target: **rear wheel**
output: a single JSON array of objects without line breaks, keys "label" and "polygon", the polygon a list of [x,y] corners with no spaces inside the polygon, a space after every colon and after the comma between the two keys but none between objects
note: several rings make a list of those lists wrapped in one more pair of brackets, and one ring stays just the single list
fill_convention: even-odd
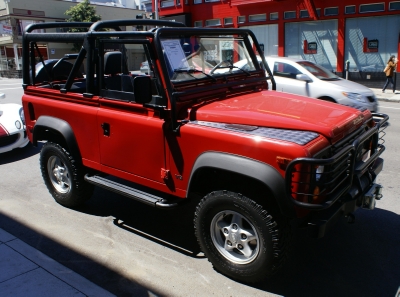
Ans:
[{"label": "rear wheel", "polygon": [[211,193],[202,199],[196,209],[194,222],[197,239],[202,250],[216,270],[234,279],[245,282],[256,282],[262,280],[278,271],[286,257],[286,248],[289,238],[289,228],[287,223],[276,211],[274,215],[252,200],[242,195],[227,191],[220,191]]},{"label": "rear wheel", "polygon": [[62,147],[59,144],[48,142],[42,148],[40,156],[40,165],[43,178],[46,185],[53,198],[59,203],[64,206],[71,207],[75,207],[83,203],[90,198],[93,192],[93,186],[90,184],[84,181],[81,166],[79,166],[74,158]]}]

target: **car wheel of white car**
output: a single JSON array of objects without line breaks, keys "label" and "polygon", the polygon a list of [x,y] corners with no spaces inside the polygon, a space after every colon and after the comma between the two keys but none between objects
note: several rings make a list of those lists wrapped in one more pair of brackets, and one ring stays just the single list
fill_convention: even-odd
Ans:
[{"label": "car wheel of white car", "polygon": [[59,203],[64,206],[71,207],[75,207],[83,203],[91,197],[93,190],[93,186],[84,181],[82,171],[74,158],[62,147],[59,144],[48,142],[42,147],[40,158],[40,165],[43,178],[46,185],[53,198]]},{"label": "car wheel of white car", "polygon": [[195,227],[195,233],[201,249],[213,265],[216,270],[239,281],[248,282],[258,282],[275,273],[280,269],[286,257],[290,231],[288,223],[278,212],[269,212],[254,201],[240,194],[227,191],[217,191],[209,194],[202,199],[196,209],[194,221]]}]

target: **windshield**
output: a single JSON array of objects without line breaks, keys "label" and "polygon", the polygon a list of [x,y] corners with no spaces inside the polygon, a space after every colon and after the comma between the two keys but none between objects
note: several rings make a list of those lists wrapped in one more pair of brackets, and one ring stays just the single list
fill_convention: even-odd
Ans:
[{"label": "windshield", "polygon": [[322,80],[335,80],[339,79],[335,74],[323,67],[315,64],[311,62],[307,61],[301,61],[297,63],[302,66],[316,77]]},{"label": "windshield", "polygon": [[[170,37],[161,39],[161,43],[168,72],[171,81],[176,82],[188,81],[206,78],[215,80],[218,76],[225,75],[229,75],[233,73],[242,73],[249,76],[249,71],[256,70],[242,36],[216,36],[191,35],[189,36],[179,36],[179,38]],[[234,63],[245,60],[248,65],[245,71],[241,69]]]}]

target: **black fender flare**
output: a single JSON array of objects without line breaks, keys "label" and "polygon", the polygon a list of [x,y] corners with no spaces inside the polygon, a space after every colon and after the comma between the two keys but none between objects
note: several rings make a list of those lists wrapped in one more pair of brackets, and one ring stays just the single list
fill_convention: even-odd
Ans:
[{"label": "black fender flare", "polygon": [[42,130],[50,129],[56,131],[64,138],[66,144],[69,151],[77,160],[81,160],[81,156],[77,142],[72,128],[69,123],[64,120],[57,118],[49,116],[40,116],[37,121],[33,129],[33,140],[32,142],[34,146],[37,146],[37,140],[47,140],[40,137]]},{"label": "black fender flare", "polygon": [[196,160],[191,172],[187,192],[188,194],[190,190],[193,178],[197,170],[205,167],[225,170],[252,178],[260,182],[268,188],[271,192],[282,213],[289,217],[294,217],[295,215],[294,207],[287,198],[285,180],[283,176],[273,167],[267,164],[247,157],[225,153],[219,152],[204,152]]}]

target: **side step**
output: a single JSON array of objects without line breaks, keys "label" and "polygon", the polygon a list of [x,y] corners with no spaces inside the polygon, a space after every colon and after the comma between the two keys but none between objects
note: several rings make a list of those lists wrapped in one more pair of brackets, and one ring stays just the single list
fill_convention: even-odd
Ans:
[{"label": "side step", "polygon": [[97,175],[90,176],[89,174],[84,175],[84,180],[95,185],[111,191],[122,195],[132,199],[155,207],[162,208],[171,208],[176,207],[179,203],[170,203],[165,199],[136,189],[122,184],[117,182],[112,181]]}]

